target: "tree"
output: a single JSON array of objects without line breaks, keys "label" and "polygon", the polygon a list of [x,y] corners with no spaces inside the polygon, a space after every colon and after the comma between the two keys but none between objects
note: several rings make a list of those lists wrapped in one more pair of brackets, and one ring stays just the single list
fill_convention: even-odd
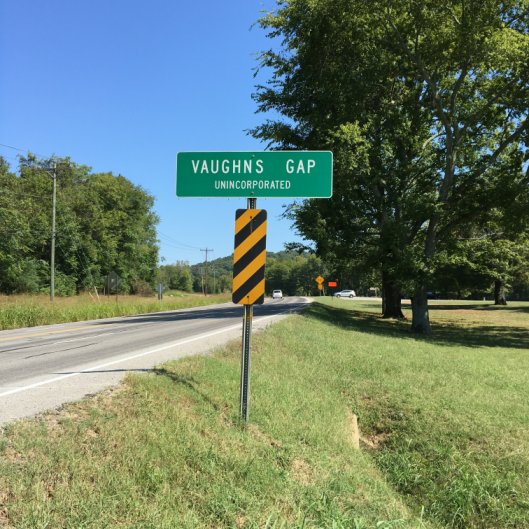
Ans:
[{"label": "tree", "polygon": [[506,305],[506,291],[514,281],[522,279],[527,272],[527,264],[529,260],[529,240],[527,228],[529,227],[529,185],[522,192],[516,193],[509,189],[506,194],[521,199],[512,201],[509,207],[502,210],[493,208],[484,211],[479,224],[460,227],[453,234],[453,238],[442,245],[439,253],[436,276],[446,283],[457,283],[459,292],[462,288],[485,291],[493,290],[494,301],[496,305]]},{"label": "tree", "polygon": [[[307,201],[293,211],[299,231],[317,243],[319,250],[344,258],[355,254],[367,268],[369,262],[378,261],[385,284],[412,287],[413,330],[429,333],[427,289],[434,276],[436,251],[461,222],[472,222],[484,207],[499,206],[496,193],[506,173],[510,179],[527,179],[527,168],[523,171],[528,134],[527,102],[529,93],[529,0],[490,0],[408,1],[316,0],[310,3],[284,0],[277,11],[262,18],[260,22],[272,38],[283,38],[280,51],[268,50],[261,55],[261,66],[273,71],[267,85],[259,86],[255,97],[261,111],[277,110],[286,120],[270,120],[254,130],[252,134],[282,148],[333,148],[337,162],[335,197],[324,206],[321,201]],[[325,244],[322,234],[333,239]]]},{"label": "tree", "polygon": [[103,276],[114,270],[125,284],[130,286],[132,281],[138,279],[153,284],[157,266],[158,252],[155,227],[158,219],[152,210],[155,200],[141,188],[134,185],[123,176],[116,176],[110,173],[92,174],[85,184],[74,207],[80,226],[81,233],[90,233],[90,238],[84,240],[86,253],[90,254],[96,267],[93,273]]},{"label": "tree", "polygon": [[[53,159],[56,168],[57,188],[56,273],[58,292],[66,294],[103,284],[105,275],[114,270],[121,277],[121,286],[130,289],[135,281],[143,281],[152,284],[155,276],[158,252],[156,237],[157,216],[153,212],[154,198],[124,177],[106,173],[94,174],[89,167],[76,164],[68,158]],[[20,157],[19,174],[9,173],[6,163],[0,163],[0,218],[2,222],[0,248],[0,290],[4,292],[33,291],[44,291],[49,288],[52,202],[52,180],[49,169],[51,160],[38,161],[33,155]]]},{"label": "tree", "polygon": [[529,259],[529,246],[526,237],[515,240],[497,237],[491,237],[482,232],[474,237],[455,241],[448,252],[443,249],[438,252],[436,271],[434,279],[435,290],[459,298],[492,292],[495,305],[507,305],[506,292],[514,281],[521,277]]},{"label": "tree", "polygon": [[182,261],[178,261],[172,265],[164,265],[159,267],[158,273],[159,281],[167,288],[173,290],[179,290],[187,292],[191,292],[193,287],[193,280],[190,265],[186,262]]},{"label": "tree", "polygon": [[31,256],[30,247],[31,243],[30,230],[27,215],[31,199],[22,190],[19,181],[14,173],[10,172],[8,163],[0,156],[0,288],[0,292],[12,292],[35,291],[39,290],[39,267],[42,263]]}]

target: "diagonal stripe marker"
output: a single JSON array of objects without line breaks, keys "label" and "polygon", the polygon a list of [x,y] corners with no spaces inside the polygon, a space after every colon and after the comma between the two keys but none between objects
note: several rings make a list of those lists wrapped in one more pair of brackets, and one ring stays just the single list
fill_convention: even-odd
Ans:
[{"label": "diagonal stripe marker", "polygon": [[265,210],[259,209],[236,209],[234,255],[232,301],[237,304],[250,305],[264,303],[265,285],[264,279],[266,256],[266,236],[267,214]]}]

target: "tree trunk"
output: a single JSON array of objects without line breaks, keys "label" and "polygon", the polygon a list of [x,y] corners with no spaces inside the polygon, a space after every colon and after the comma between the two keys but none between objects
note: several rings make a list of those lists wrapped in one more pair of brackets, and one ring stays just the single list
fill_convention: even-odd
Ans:
[{"label": "tree trunk", "polygon": [[424,334],[429,335],[431,331],[429,319],[428,302],[426,290],[423,285],[415,290],[412,300],[412,331],[419,334]]},{"label": "tree trunk", "polygon": [[504,285],[503,281],[499,280],[495,280],[494,287],[494,295],[495,305],[507,305],[507,303],[505,293]]},{"label": "tree trunk", "polygon": [[386,279],[383,274],[382,287],[382,314],[384,318],[406,319],[401,309],[401,295],[400,290],[393,281]]}]

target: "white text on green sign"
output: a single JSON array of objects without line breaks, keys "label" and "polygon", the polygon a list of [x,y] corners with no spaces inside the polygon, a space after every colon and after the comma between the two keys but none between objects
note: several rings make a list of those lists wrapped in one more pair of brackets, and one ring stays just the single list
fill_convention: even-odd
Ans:
[{"label": "white text on green sign", "polygon": [[178,197],[314,197],[329,198],[332,194],[332,153],[328,151],[267,151],[265,152],[178,152],[177,157],[177,170],[176,193]]}]

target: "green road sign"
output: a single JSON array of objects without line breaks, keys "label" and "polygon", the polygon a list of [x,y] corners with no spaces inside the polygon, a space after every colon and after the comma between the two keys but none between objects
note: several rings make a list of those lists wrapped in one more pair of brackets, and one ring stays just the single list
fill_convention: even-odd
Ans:
[{"label": "green road sign", "polygon": [[176,196],[183,197],[313,197],[328,198],[332,196],[332,151],[267,151],[265,152],[178,152],[177,160]]}]

